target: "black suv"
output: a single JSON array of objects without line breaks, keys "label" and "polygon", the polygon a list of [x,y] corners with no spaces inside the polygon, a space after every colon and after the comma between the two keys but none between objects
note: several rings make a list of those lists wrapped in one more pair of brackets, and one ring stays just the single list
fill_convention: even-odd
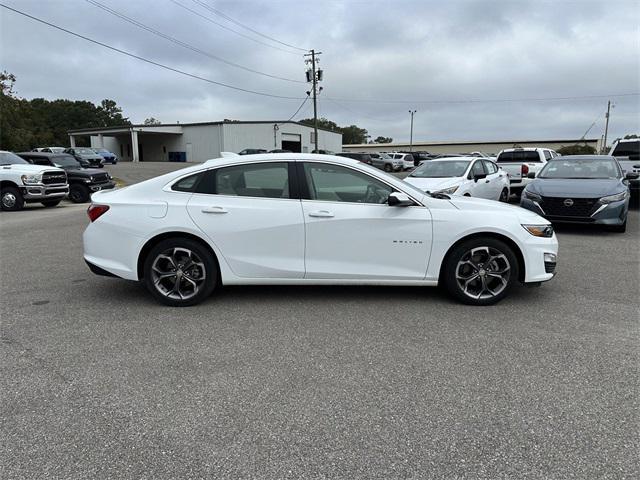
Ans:
[{"label": "black suv", "polygon": [[16,154],[28,162],[37,165],[53,166],[64,169],[67,175],[69,187],[69,198],[75,203],[89,202],[91,193],[102,190],[111,189],[115,188],[115,183],[109,173],[103,170],[84,168],[81,165],[74,157],[68,154],[59,154],[40,152],[25,152]]},{"label": "black suv", "polygon": [[354,159],[359,161],[370,165],[372,164],[372,160],[370,154],[366,153],[344,152],[340,153],[336,153],[335,155],[338,156]]}]

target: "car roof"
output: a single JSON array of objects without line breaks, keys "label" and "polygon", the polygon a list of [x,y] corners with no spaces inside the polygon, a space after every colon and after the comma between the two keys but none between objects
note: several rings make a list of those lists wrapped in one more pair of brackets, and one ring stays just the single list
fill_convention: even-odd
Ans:
[{"label": "car roof", "polygon": [[614,157],[609,155],[565,155],[557,157],[548,160],[551,161],[574,160],[607,160],[616,161]]},{"label": "car roof", "polygon": [[272,161],[276,160],[287,161],[294,161],[298,160],[311,161],[328,161],[336,163],[342,163],[346,165],[356,165],[362,162],[350,158],[334,155],[303,153],[261,153],[263,154],[241,155],[230,157],[221,157],[208,160],[203,163],[215,163],[215,165],[238,164],[250,163],[262,161]]},{"label": "car roof", "polygon": [[460,161],[462,161],[483,160],[483,159],[491,161],[490,159],[482,158],[483,157],[463,156],[458,156],[456,157],[447,157],[435,158],[431,160],[428,161],[428,163],[433,162]]},{"label": "car roof", "polygon": [[512,148],[504,149],[500,152],[526,151],[531,151],[546,150],[550,150],[549,148],[543,147],[515,147],[517,148]]},{"label": "car roof", "polygon": [[628,139],[621,139],[616,143],[621,143],[636,142],[640,142],[640,138],[630,138]]},{"label": "car roof", "polygon": [[66,153],[62,152],[58,153],[42,152],[17,152],[16,154],[20,156],[34,156],[51,158],[55,157],[66,156],[72,157],[72,156]]}]

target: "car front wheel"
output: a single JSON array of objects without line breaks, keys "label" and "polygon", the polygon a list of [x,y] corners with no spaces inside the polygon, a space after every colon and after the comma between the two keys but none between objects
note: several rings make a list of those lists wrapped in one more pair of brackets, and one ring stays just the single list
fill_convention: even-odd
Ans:
[{"label": "car front wheel", "polygon": [[449,293],[462,302],[473,305],[490,305],[496,303],[506,296],[518,278],[519,270],[517,259],[512,249],[502,241],[492,238],[475,238],[463,242],[454,248],[445,261],[443,279]]},{"label": "car front wheel", "polygon": [[89,189],[85,186],[80,184],[73,184],[70,186],[69,197],[73,203],[84,203],[90,200],[90,193]]},{"label": "car front wheel", "polygon": [[213,291],[217,282],[217,269],[216,262],[211,253],[200,243],[191,239],[179,238],[172,238],[162,241],[152,248],[144,261],[144,284],[153,296],[162,303],[171,306],[189,306],[199,303],[210,295]]},{"label": "car front wheel", "polygon": [[24,200],[19,190],[14,187],[9,186],[7,187],[3,187],[0,191],[0,199],[1,209],[7,211],[17,211],[22,209],[24,205]]}]

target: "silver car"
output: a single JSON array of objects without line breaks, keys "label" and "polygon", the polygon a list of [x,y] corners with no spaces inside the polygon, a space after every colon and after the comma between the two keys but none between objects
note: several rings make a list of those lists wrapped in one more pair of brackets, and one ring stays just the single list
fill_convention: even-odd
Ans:
[{"label": "silver car", "polygon": [[399,171],[403,169],[403,164],[402,160],[393,158],[386,153],[370,153],[371,160],[371,164],[376,167],[388,172],[395,171]]}]

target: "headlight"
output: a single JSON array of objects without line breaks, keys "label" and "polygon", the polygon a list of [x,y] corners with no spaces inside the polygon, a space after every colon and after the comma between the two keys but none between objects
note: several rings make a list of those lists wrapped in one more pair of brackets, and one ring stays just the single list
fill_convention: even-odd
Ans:
[{"label": "headlight", "polygon": [[113,178],[110,174],[111,173],[107,173],[107,178],[110,180],[114,179]]},{"label": "headlight", "polygon": [[604,204],[606,204],[624,200],[628,197],[629,193],[628,189],[625,191],[618,194],[608,196],[600,198],[599,203]]},{"label": "headlight", "polygon": [[21,178],[23,184],[28,185],[40,184],[42,180],[42,174],[31,174],[27,175],[22,175]]},{"label": "headlight", "polygon": [[452,187],[434,192],[431,193],[440,194],[452,194],[456,192],[458,190],[459,186],[456,186]]},{"label": "headlight", "polygon": [[542,199],[540,195],[533,193],[525,189],[523,192],[525,198],[526,198],[533,201],[541,201]]},{"label": "headlight", "polygon": [[537,237],[541,237],[548,238],[552,237],[554,232],[552,225],[548,224],[542,225],[525,225],[521,225],[532,235]]}]

